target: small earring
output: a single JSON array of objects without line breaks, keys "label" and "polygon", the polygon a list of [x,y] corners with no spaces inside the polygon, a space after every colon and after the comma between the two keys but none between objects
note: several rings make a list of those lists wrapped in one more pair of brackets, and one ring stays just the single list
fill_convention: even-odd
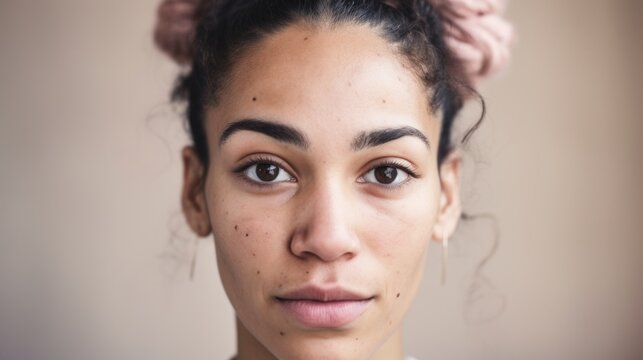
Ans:
[{"label": "small earring", "polygon": [[447,230],[443,231],[442,244],[442,279],[441,283],[443,287],[446,283],[447,272],[448,264],[448,236],[446,235],[446,231]]},{"label": "small earring", "polygon": [[194,245],[192,257],[190,264],[190,272],[189,277],[190,275],[190,280],[193,280],[196,267],[196,264],[198,252],[198,247],[200,240],[199,236],[196,236],[194,240]]}]

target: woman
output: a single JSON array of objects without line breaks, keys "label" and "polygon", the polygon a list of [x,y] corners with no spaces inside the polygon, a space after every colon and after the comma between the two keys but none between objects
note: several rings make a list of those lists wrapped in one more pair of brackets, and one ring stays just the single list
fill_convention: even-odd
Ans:
[{"label": "woman", "polygon": [[173,96],[187,102],[187,118],[194,145],[183,148],[184,182],[182,197],[183,211],[191,229],[200,236],[214,235],[217,262],[223,286],[236,314],[238,342],[236,359],[403,359],[401,324],[420,283],[428,244],[433,239],[446,245],[460,218],[460,155],[451,140],[451,129],[457,113],[471,95],[478,79],[496,70],[508,57],[504,45],[510,40],[510,28],[495,15],[499,5],[494,2],[446,1],[303,0],[299,1],[271,0],[201,2],[175,0],[162,3],[156,35],[157,44],[181,64],[189,65]]}]

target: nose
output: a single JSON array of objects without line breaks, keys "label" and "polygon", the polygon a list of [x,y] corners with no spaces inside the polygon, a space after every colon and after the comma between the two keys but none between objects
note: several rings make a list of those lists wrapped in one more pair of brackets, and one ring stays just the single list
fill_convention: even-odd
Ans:
[{"label": "nose", "polygon": [[298,211],[299,225],[294,232],[290,242],[290,251],[296,256],[303,259],[317,259],[327,263],[343,259],[348,260],[358,254],[361,245],[353,224],[356,217],[351,202],[343,191],[337,186],[318,186],[314,189],[311,189],[310,194],[301,199],[303,204]]}]

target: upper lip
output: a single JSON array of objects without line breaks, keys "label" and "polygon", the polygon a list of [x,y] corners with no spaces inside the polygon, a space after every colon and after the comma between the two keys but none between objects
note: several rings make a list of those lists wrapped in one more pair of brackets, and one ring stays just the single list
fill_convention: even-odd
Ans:
[{"label": "upper lip", "polygon": [[281,295],[276,296],[276,299],[281,300],[304,300],[325,302],[334,301],[351,301],[368,300],[374,297],[365,295],[340,287],[325,288],[313,285],[309,285]]}]

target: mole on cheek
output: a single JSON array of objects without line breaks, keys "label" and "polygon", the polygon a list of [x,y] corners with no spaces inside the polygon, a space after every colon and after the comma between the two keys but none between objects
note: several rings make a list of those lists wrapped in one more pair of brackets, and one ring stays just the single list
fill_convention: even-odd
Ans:
[{"label": "mole on cheek", "polygon": [[285,336],[286,335],[285,332],[281,331],[279,332],[280,336]]},{"label": "mole on cheek", "polygon": [[252,100],[254,102],[258,101],[257,100],[257,97],[253,97]]},{"label": "mole on cheek", "polygon": [[400,293],[397,293],[396,298],[399,298],[400,297]]}]

